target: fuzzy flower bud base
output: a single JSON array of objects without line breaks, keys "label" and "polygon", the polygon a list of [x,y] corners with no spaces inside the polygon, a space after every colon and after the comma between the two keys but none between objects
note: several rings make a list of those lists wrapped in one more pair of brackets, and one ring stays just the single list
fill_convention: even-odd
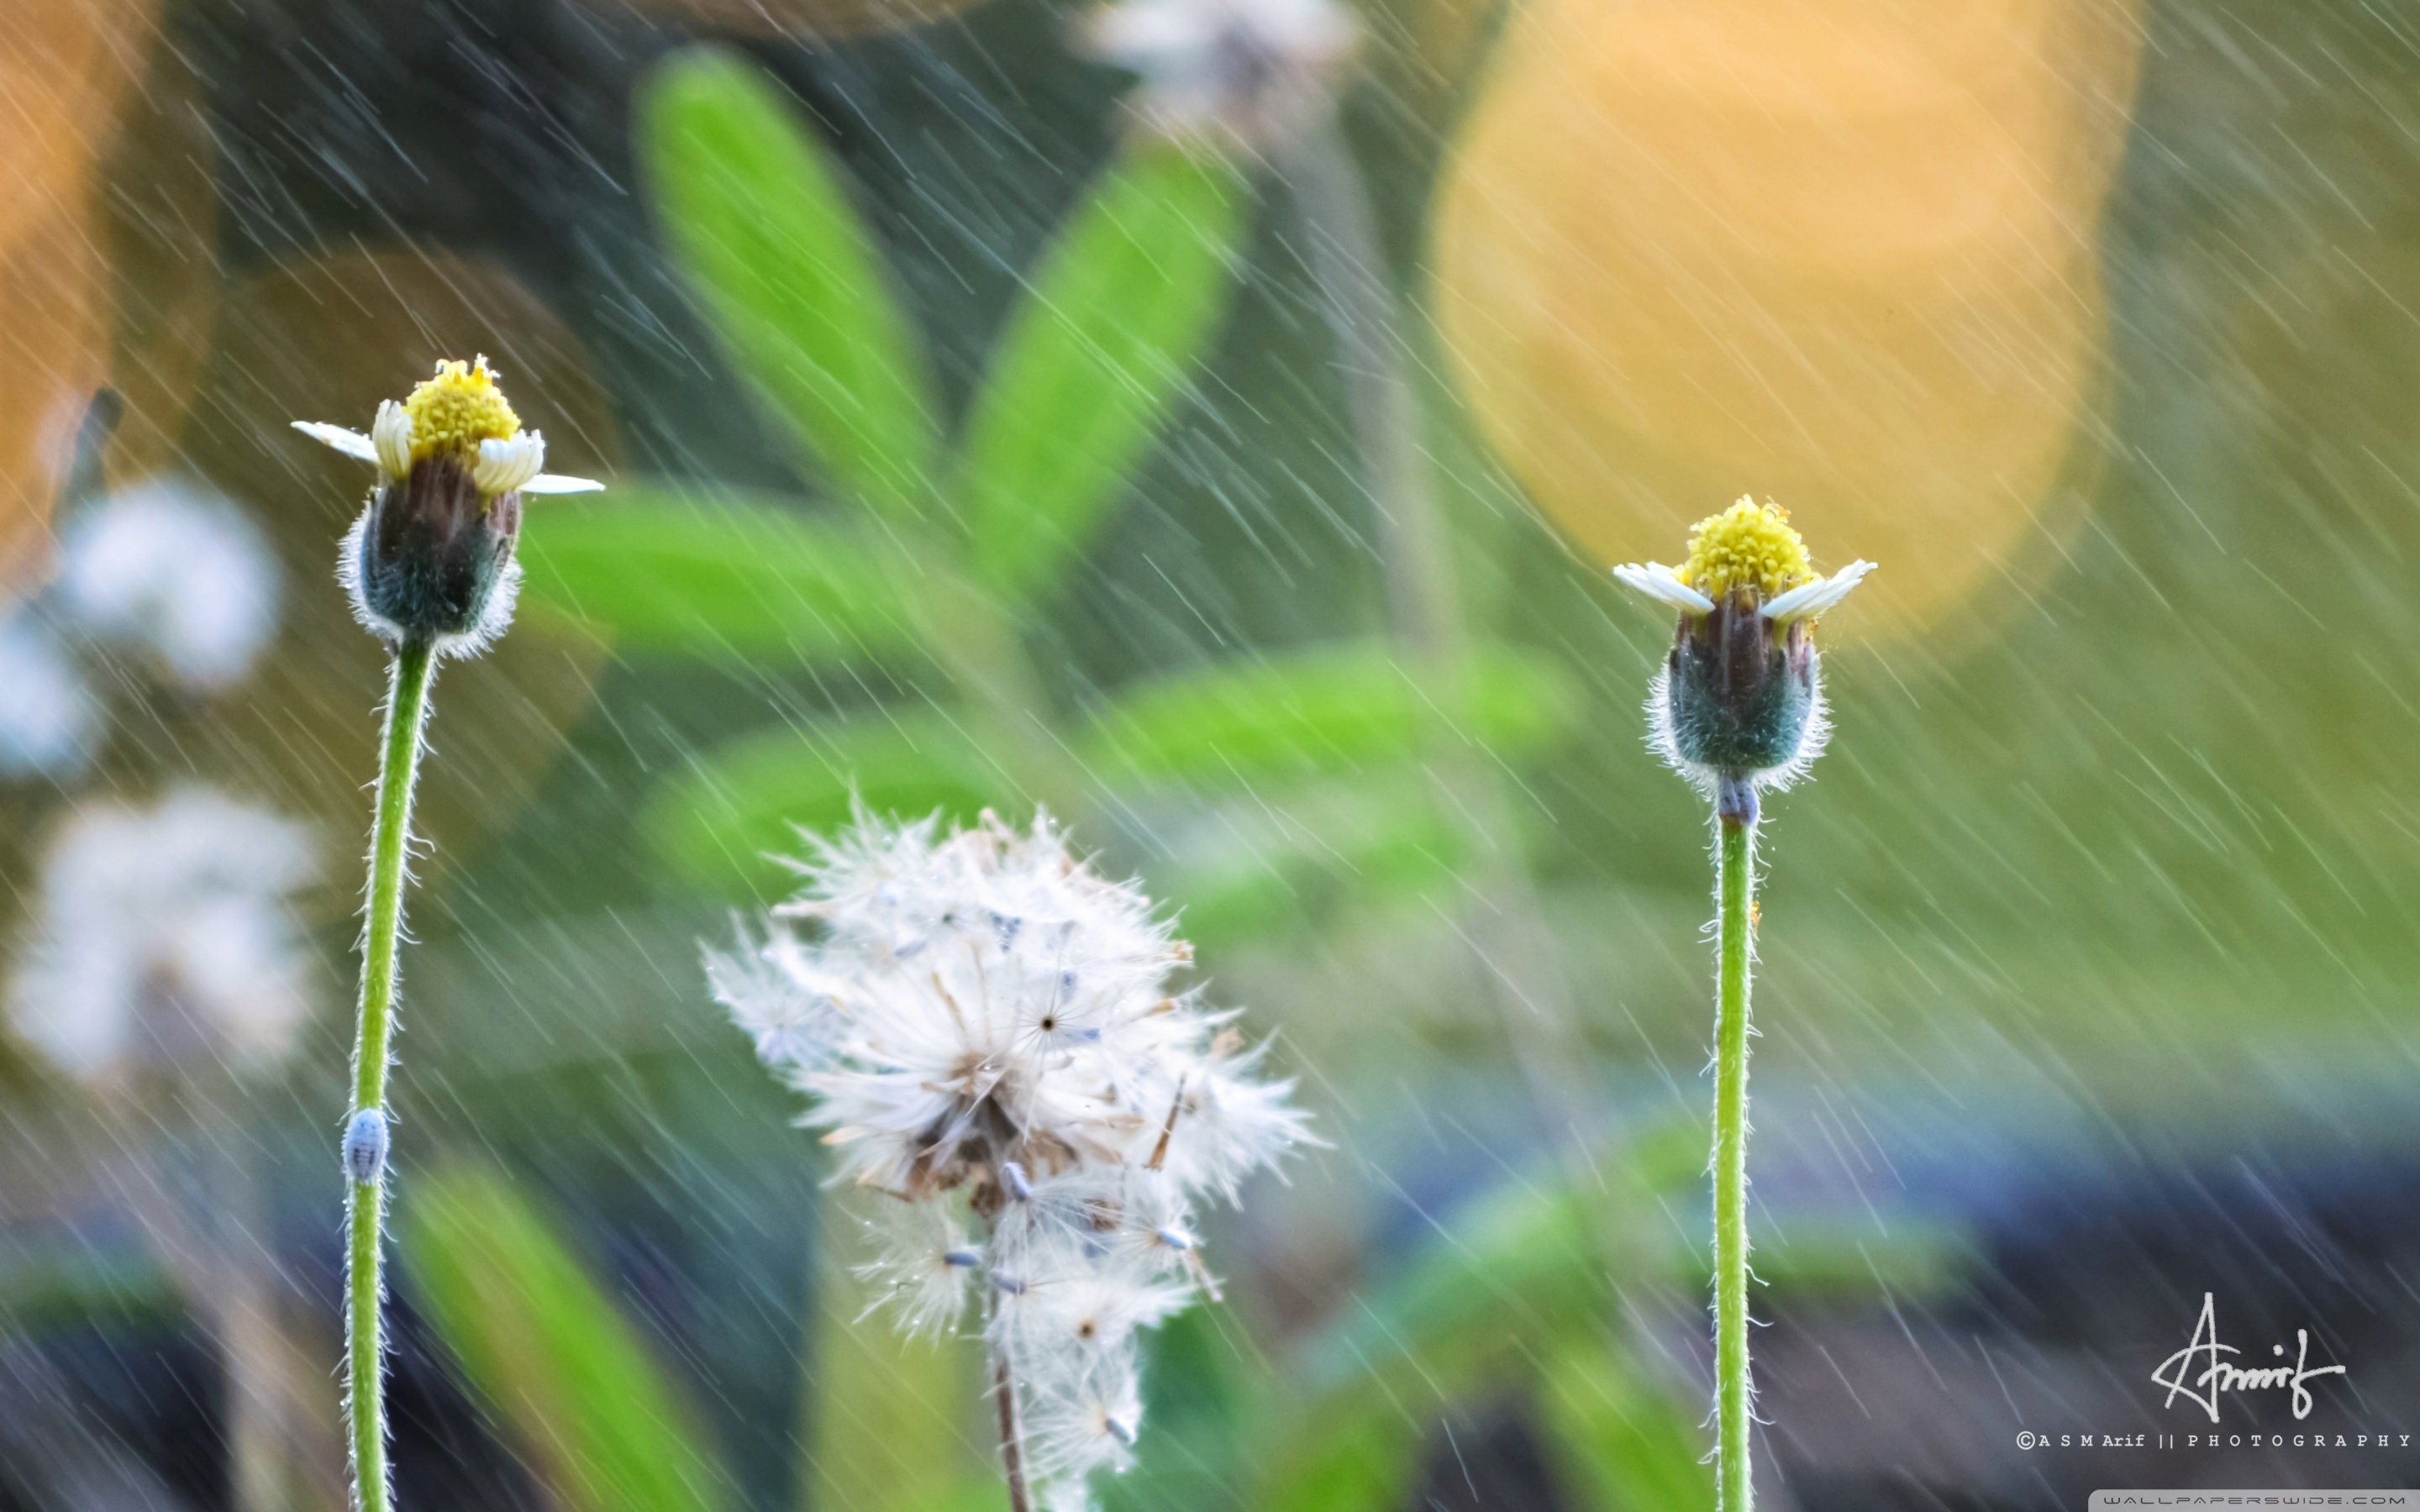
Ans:
[{"label": "fuzzy flower bud base", "polygon": [[1713,613],[1682,624],[1660,687],[1672,751],[1683,764],[1725,773],[1757,772],[1788,767],[1807,747],[1820,706],[1818,656],[1804,621],[1776,631],[1747,599],[1735,597],[1720,603]]},{"label": "fuzzy flower bud base", "polygon": [[1653,562],[1615,567],[1621,581],[1679,612],[1673,648],[1650,694],[1652,741],[1670,764],[1720,803],[1725,818],[1752,822],[1758,787],[1785,787],[1804,773],[1823,748],[1828,735],[1814,635],[1816,622],[1870,573],[1873,564],[1860,560],[1826,578],[1815,573],[1802,539],[1779,507],[1743,499],[1693,528],[1685,564],[1677,570]]},{"label": "fuzzy flower bud base", "polygon": [[515,556],[524,494],[584,493],[602,486],[590,480],[543,473],[543,436],[523,429],[483,357],[473,363],[446,360],[401,402],[382,402],[367,435],[320,422],[295,421],[296,428],[335,450],[377,466],[379,478],[364,513],[346,540],[339,574],[362,623],[391,643],[422,642],[445,655],[473,655],[504,632],[509,623],[520,571]]},{"label": "fuzzy flower bud base", "polygon": [[837,1180],[868,1190],[876,1257],[861,1269],[908,1333],[951,1332],[984,1295],[986,1341],[1016,1396],[1022,1462],[1046,1505],[1081,1505],[1090,1472],[1125,1464],[1140,1426],[1137,1334],[1182,1308],[1207,1284],[1191,1211],[1205,1196],[1233,1199],[1242,1180],[1307,1137],[1288,1085],[1259,1079],[1261,1051],[1168,979],[1191,958],[1137,887],[1103,880],[1074,856],[1046,819],[1020,834],[987,814],[975,829],[942,835],[934,820],[898,827],[864,818],[806,863],[802,898],[778,911],[761,945],[708,959],[713,990],[768,1065],[813,1101],[804,1119],[838,1155]]},{"label": "fuzzy flower bud base", "polygon": [[415,464],[405,480],[380,482],[348,545],[346,573],[365,621],[392,628],[391,639],[412,633],[444,640],[483,639],[501,627],[491,622],[501,594],[508,607],[518,568],[514,556],[522,510],[518,493],[490,501],[479,493],[468,465],[458,456],[441,455]]}]

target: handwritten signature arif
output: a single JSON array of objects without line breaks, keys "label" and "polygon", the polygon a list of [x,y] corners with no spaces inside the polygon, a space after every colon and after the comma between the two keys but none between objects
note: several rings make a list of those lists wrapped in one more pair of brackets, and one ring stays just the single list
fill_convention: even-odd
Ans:
[{"label": "handwritten signature arif", "polygon": [[[2292,1365],[2247,1370],[2220,1358],[2239,1351],[2219,1342],[2214,1319],[2214,1295],[2206,1292],[2200,1317],[2188,1345],[2164,1360],[2152,1374],[2151,1381],[2169,1389],[2164,1406],[2171,1406],[2180,1395],[2202,1407],[2212,1423],[2220,1422],[2220,1396],[2230,1391],[2290,1389],[2294,1418],[2305,1419],[2314,1402],[2305,1382],[2320,1376],[2347,1373],[2344,1365],[2307,1367],[2307,1330],[2297,1330],[2297,1350]],[[2273,1355],[2284,1356],[2282,1345],[2273,1345]],[[2204,1362],[2196,1375],[2194,1370],[2196,1360]]]}]

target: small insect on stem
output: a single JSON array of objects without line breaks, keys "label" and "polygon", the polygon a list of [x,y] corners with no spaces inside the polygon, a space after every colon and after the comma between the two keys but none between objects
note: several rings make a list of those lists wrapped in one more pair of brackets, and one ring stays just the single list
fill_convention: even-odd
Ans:
[{"label": "small insect on stem", "polygon": [[347,1175],[356,1186],[373,1186],[383,1174],[390,1148],[389,1120],[380,1109],[365,1108],[356,1112],[349,1122],[342,1140],[342,1160]]}]

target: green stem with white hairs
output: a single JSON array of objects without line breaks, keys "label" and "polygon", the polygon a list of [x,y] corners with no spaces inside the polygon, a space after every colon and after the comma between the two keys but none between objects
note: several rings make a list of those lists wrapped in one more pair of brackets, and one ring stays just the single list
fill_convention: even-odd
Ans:
[{"label": "green stem with white hairs", "polygon": [[[370,1110],[384,1116],[411,810],[433,671],[433,647],[427,638],[405,639],[396,652],[386,711],[370,858],[362,985],[353,1067],[353,1102],[348,1120]],[[366,1181],[349,1172],[349,1219],[348,1269],[347,1371],[354,1504],[360,1512],[387,1512],[390,1503],[383,1374],[382,1281],[385,1164],[381,1158]]]},{"label": "green stem with white hairs", "polygon": [[1748,1349],[1746,1193],[1748,1021],[1756,820],[1751,807],[1745,815],[1726,810],[1717,815],[1718,977],[1715,1113],[1714,1151],[1718,1512],[1750,1512],[1753,1503],[1749,1442],[1752,1389]]}]

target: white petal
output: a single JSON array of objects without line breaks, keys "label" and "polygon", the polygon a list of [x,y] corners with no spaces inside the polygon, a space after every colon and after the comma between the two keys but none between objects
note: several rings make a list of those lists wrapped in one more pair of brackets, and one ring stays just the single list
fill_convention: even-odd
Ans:
[{"label": "white petal", "polygon": [[413,424],[406,408],[391,399],[381,401],[375,417],[371,435],[376,447],[376,457],[384,472],[398,483],[409,475],[413,440]]},{"label": "white petal", "polygon": [[558,474],[539,473],[520,485],[523,494],[568,494],[602,491],[606,485],[598,481]]},{"label": "white petal", "polygon": [[294,421],[292,427],[332,448],[363,461],[379,462],[379,453],[371,438],[340,426],[318,422]]},{"label": "white petal", "polygon": [[479,457],[473,470],[474,484],[482,494],[493,498],[519,490],[539,474],[543,462],[544,445],[541,434],[530,430],[504,440],[489,439],[479,441]]},{"label": "white petal", "polygon": [[1779,595],[1762,607],[1762,614],[1776,625],[1785,625],[1794,620],[1818,616],[1838,603],[1875,567],[1874,563],[1861,559],[1849,564],[1828,578],[1817,579]]},{"label": "white petal", "polygon": [[1689,611],[1700,613],[1710,612],[1716,607],[1711,598],[1682,581],[1674,569],[1660,563],[1618,565],[1612,569],[1617,579],[1636,590],[1654,599]]}]

